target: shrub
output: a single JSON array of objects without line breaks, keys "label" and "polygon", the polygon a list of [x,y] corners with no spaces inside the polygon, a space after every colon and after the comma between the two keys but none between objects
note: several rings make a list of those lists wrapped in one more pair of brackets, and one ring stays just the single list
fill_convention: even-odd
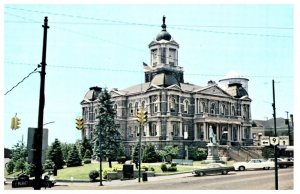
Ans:
[{"label": "shrub", "polygon": [[83,163],[84,161],[84,164],[90,164],[91,163],[91,159],[84,159]]},{"label": "shrub", "polygon": [[154,167],[150,167],[150,171],[156,172],[155,171]]},{"label": "shrub", "polygon": [[175,166],[171,166],[167,168],[167,171],[172,172],[173,172],[177,171],[177,167]]},{"label": "shrub", "polygon": [[143,169],[145,169],[145,171],[148,171],[148,167],[144,165],[140,168]]},{"label": "shrub", "polygon": [[168,170],[167,165],[164,163],[163,162],[160,166],[162,171],[165,172]]},{"label": "shrub", "polygon": [[13,161],[9,161],[6,165],[6,169],[8,174],[12,174],[14,170],[15,166],[14,162]]},{"label": "shrub", "polygon": [[35,174],[35,165],[30,163],[26,163],[25,174],[30,175],[28,176],[33,177]]},{"label": "shrub", "polygon": [[114,170],[115,169],[108,168],[104,168],[102,172],[102,175],[105,180],[107,177],[107,172],[113,172]]},{"label": "shrub", "polygon": [[145,162],[151,163],[154,162],[160,161],[160,157],[156,150],[154,145],[150,144],[148,145],[146,145],[142,156],[142,161]]},{"label": "shrub", "polygon": [[46,160],[44,164],[44,169],[52,169],[54,167],[55,163],[51,160]]},{"label": "shrub", "polygon": [[207,155],[207,149],[198,147],[196,146],[190,146],[188,149],[189,155],[189,159],[194,160],[202,160],[206,159]]},{"label": "shrub", "polygon": [[96,181],[96,180],[99,176],[99,172],[95,170],[91,170],[93,171],[90,171],[89,176],[90,180],[94,182]]},{"label": "shrub", "polygon": [[171,167],[176,167],[177,163],[171,163]]}]

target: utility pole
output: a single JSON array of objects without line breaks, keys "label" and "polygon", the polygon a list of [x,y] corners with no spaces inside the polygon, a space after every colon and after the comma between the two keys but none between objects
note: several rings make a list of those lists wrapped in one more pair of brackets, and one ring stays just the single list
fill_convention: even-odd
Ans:
[{"label": "utility pole", "polygon": [[[274,126],[274,136],[277,137],[276,120],[276,114],[275,97],[275,91],[274,80],[272,80],[273,97],[273,102],[272,107],[273,105],[273,110]],[[278,190],[278,174],[277,157],[277,145],[274,145],[275,165],[275,190]]]},{"label": "utility pole", "polygon": [[138,165],[139,163],[138,167],[139,169],[138,168],[139,171],[138,182],[140,182],[141,176],[141,137],[143,132],[142,128],[143,130],[143,126],[141,122],[140,124],[140,128],[139,139],[139,154],[138,161],[139,159]]},{"label": "utility pole", "polygon": [[42,169],[42,150],[43,130],[43,122],[44,112],[45,96],[44,92],[45,88],[46,63],[46,56],[47,36],[47,31],[49,27],[48,24],[48,20],[47,15],[44,19],[44,25],[41,26],[44,28],[43,46],[42,55],[42,61],[40,65],[41,66],[41,70],[40,74],[41,76],[40,87],[39,104],[38,123],[38,127],[34,136],[34,157],[35,173],[34,190],[40,190],[42,185],[42,180],[41,178],[43,170]]},{"label": "utility pole", "polygon": [[[294,134],[294,127],[293,114],[290,114],[291,123],[292,127],[291,125],[292,129],[293,132],[291,133]],[[294,135],[291,135],[292,138],[293,136],[293,142],[290,138],[290,145],[294,145]]]},{"label": "utility pole", "polygon": [[286,123],[288,126],[288,133],[289,141],[289,145],[291,145],[291,141],[290,130],[289,118],[288,113],[290,112],[286,111],[287,115]]},{"label": "utility pole", "polygon": [[101,126],[99,129],[99,150],[100,154],[99,152],[100,167],[100,179],[99,186],[103,186],[102,179],[102,147],[101,142],[102,144],[101,138],[102,134],[101,133]]}]

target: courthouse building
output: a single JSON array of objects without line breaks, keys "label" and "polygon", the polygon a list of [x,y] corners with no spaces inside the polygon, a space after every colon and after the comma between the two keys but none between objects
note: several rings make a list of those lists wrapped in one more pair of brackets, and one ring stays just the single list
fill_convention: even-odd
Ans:
[{"label": "courthouse building", "polygon": [[[184,82],[184,74],[183,67],[179,66],[178,61],[179,44],[174,39],[166,30],[165,18],[163,18],[162,30],[149,45],[150,61],[148,65],[144,64],[145,83],[135,85],[124,89],[113,89],[110,91],[116,112],[116,120],[125,145],[127,154],[131,153],[132,148],[138,140],[139,124],[135,116],[138,110],[145,109],[148,113],[148,121],[144,126],[144,130],[142,133],[142,144],[150,143],[160,149],[167,145],[171,145],[179,147],[181,156],[184,156],[184,147],[190,145],[205,146],[209,140],[209,127],[211,127],[216,135],[217,143],[225,145],[243,145],[251,143],[252,138],[251,127],[251,100],[248,95],[248,79],[240,76],[237,73],[231,72],[217,83],[213,81],[208,81],[207,85],[201,86]],[[95,125],[95,110],[97,107],[97,97],[102,88],[98,87],[91,87],[81,103],[83,109],[84,127],[82,134],[89,139],[92,137],[92,132]]]}]

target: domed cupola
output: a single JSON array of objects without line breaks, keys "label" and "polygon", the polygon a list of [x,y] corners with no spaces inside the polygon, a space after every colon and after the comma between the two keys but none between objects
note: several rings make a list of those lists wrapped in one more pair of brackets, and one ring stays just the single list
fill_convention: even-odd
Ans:
[{"label": "domed cupola", "polygon": [[163,24],[161,25],[162,29],[162,30],[156,37],[156,41],[165,40],[170,41],[172,37],[171,36],[166,30],[166,26],[167,27],[165,23],[165,18],[167,17],[163,16]]}]

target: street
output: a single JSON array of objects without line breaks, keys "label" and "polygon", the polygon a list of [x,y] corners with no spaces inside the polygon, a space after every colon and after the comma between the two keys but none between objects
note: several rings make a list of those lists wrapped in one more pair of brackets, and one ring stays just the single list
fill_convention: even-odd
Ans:
[{"label": "street", "polygon": [[[190,173],[166,176],[148,177],[148,181],[139,183],[137,179],[134,180],[122,181],[117,180],[109,182],[104,182],[102,187],[98,186],[99,183],[64,183],[58,182],[53,188],[47,188],[47,190],[96,190],[167,190],[274,190],[275,186],[274,170],[260,170],[258,171],[243,171],[245,172],[235,171],[231,172],[227,175],[209,175],[201,177],[194,176]],[[293,173],[294,168],[279,169],[279,190],[294,190],[294,171]],[[10,190],[12,189],[10,184],[4,186],[5,190]],[[26,187],[28,188],[13,188],[20,190],[29,190],[33,188]]]}]

